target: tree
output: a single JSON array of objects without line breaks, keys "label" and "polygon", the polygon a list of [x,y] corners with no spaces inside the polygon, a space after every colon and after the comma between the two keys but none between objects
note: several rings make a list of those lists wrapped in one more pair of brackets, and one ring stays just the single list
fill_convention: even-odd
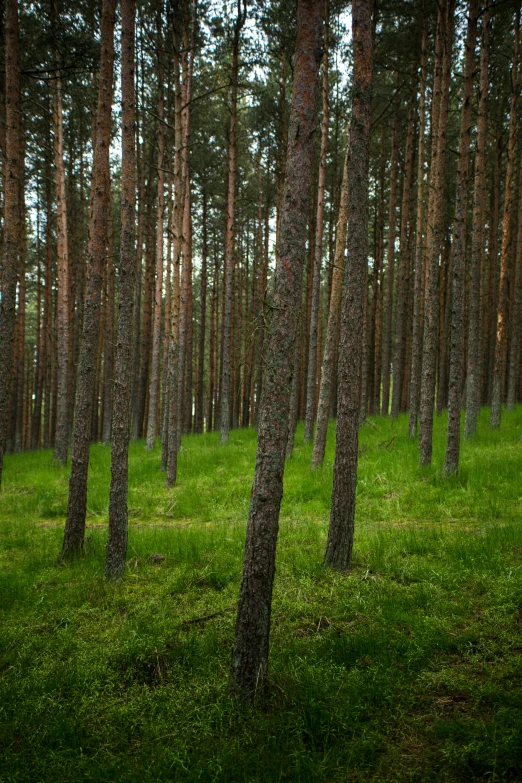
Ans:
[{"label": "tree", "polygon": [[324,560],[325,565],[340,570],[348,569],[351,561],[354,528],[358,453],[358,433],[360,404],[362,333],[360,326],[364,315],[364,301],[366,289],[368,242],[368,199],[369,151],[373,65],[372,0],[352,0],[353,62],[352,101],[349,140],[348,171],[349,190],[348,201],[347,258],[341,314],[338,377],[338,410],[332,496],[329,531]]},{"label": "tree", "polygon": [[280,232],[277,256],[272,310],[267,349],[263,394],[260,413],[255,473],[252,488],[231,670],[231,689],[240,698],[253,703],[257,692],[263,691],[267,679],[271,607],[279,515],[282,494],[294,349],[297,330],[304,256],[312,159],[318,72],[321,58],[322,30],[324,0],[299,0],[297,15],[297,39],[294,69],[294,79],[286,161],[286,174],[282,198]]},{"label": "tree", "polygon": [[76,404],[71,452],[72,461],[69,485],[69,496],[62,552],[63,558],[69,558],[81,552],[84,542],[87,495],[87,482],[93,402],[93,391],[100,322],[100,298],[106,254],[108,209],[109,155],[113,87],[115,0],[104,0],[102,9],[101,32],[101,50],[94,158],[91,189],[92,203],[89,231],[88,259],[84,317],[79,359]]},{"label": "tree", "polygon": [[130,395],[132,379],[132,331],[134,306],[136,266],[135,233],[136,169],[135,140],[135,93],[134,81],[135,59],[135,0],[122,0],[121,42],[122,62],[121,84],[122,96],[122,182],[118,317],[118,330],[114,386],[114,399],[112,429],[111,478],[109,505],[109,530],[105,566],[105,578],[120,579],[124,572],[127,544],[128,514],[127,500],[128,490],[128,451],[130,432]]}]

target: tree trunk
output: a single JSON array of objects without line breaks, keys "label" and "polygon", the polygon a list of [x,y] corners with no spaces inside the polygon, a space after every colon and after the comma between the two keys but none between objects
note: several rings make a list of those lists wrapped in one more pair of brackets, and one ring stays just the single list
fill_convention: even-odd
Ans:
[{"label": "tree trunk", "polygon": [[455,214],[452,235],[452,297],[448,417],[448,430],[444,472],[447,476],[457,472],[459,464],[460,444],[461,396],[462,391],[464,362],[464,322],[466,255],[466,238],[468,203],[469,153],[472,124],[472,102],[478,10],[478,0],[469,0],[467,17],[468,21],[465,54],[465,66],[457,176]]},{"label": "tree trunk", "polygon": [[481,273],[485,263],[486,168],[487,130],[488,123],[487,108],[489,85],[488,71],[489,56],[490,12],[487,8],[484,13],[480,59],[479,100],[477,122],[477,136],[475,160],[474,191],[470,283],[467,372],[466,407],[464,434],[465,438],[474,437],[481,403],[480,362],[481,298]]},{"label": "tree trunk", "polygon": [[334,372],[339,324],[345,249],[348,212],[348,159],[349,141],[348,139],[343,170],[340,204],[335,243],[334,264],[325,345],[324,349],[316,428],[312,458],[312,468],[318,467],[323,464],[325,451],[332,390],[335,380]]},{"label": "tree trunk", "polygon": [[231,673],[231,689],[240,698],[253,703],[257,691],[263,691],[267,678],[270,620],[279,514],[283,488],[284,462],[296,335],[298,326],[312,160],[318,73],[321,57],[324,0],[300,0],[298,6],[298,23],[286,172],[281,211],[280,240],[278,244],[273,308],[268,341],[263,394],[260,416],[255,473],[251,496]]},{"label": "tree trunk", "polygon": [[353,74],[348,166],[349,185],[347,258],[342,304],[338,375],[338,413],[330,522],[324,561],[325,565],[343,571],[349,567],[353,545],[358,457],[358,436],[361,380],[362,320],[364,316],[364,298],[366,290],[368,243],[368,218],[369,154],[373,65],[373,51],[371,12],[373,3],[369,0],[352,0]]},{"label": "tree trunk", "polygon": [[91,191],[91,211],[84,318],[78,370],[77,395],[71,454],[72,458],[67,515],[62,552],[63,557],[71,557],[83,550],[87,497],[87,482],[91,421],[92,417],[94,376],[99,332],[100,298],[106,254],[108,207],[109,156],[113,86],[115,0],[103,0],[101,31],[101,54],[96,135]]},{"label": "tree trunk", "polygon": [[416,437],[419,408],[420,381],[422,358],[422,333],[421,308],[423,293],[423,263],[424,257],[423,234],[425,190],[424,168],[425,162],[426,89],[427,37],[427,31],[425,25],[422,32],[419,111],[419,135],[417,157],[417,178],[415,250],[413,304],[409,394],[409,436],[411,440]]},{"label": "tree trunk", "polygon": [[132,380],[132,335],[136,269],[135,228],[136,171],[135,166],[135,93],[134,89],[135,49],[135,0],[122,0],[121,17],[121,42],[122,62],[121,66],[122,112],[122,170],[121,223],[117,341],[114,386],[114,408],[112,426],[111,478],[109,504],[109,531],[104,572],[107,579],[119,579],[123,577],[126,557],[128,522],[128,451],[130,431],[130,396]]},{"label": "tree trunk", "polygon": [[444,178],[450,71],[453,36],[454,0],[442,0],[439,7],[432,113],[432,123],[433,127],[428,208],[428,226],[426,242],[427,252],[427,274],[426,297],[424,316],[424,332],[421,386],[419,443],[420,449],[420,465],[431,464],[433,419],[435,395],[439,297],[439,257],[441,252],[444,192]]},{"label": "tree trunk", "polygon": [[13,344],[16,316],[16,294],[20,229],[19,200],[20,114],[18,43],[18,0],[6,0],[5,36],[6,120],[6,132],[4,194],[4,257],[2,269],[0,309],[0,397],[0,486],[1,484],[10,400],[13,358]]},{"label": "tree trunk", "polygon": [[[318,180],[316,224],[313,269],[310,327],[308,347],[308,361],[304,439],[305,444],[312,439],[316,409],[316,394],[317,386],[316,359],[318,347],[318,332],[320,301],[322,253],[324,226],[326,163],[329,115],[328,105],[328,18],[327,16],[325,30],[325,41],[323,57],[322,82],[322,102],[321,143]],[[327,5],[326,14],[329,14]]]},{"label": "tree trunk", "polygon": [[517,125],[517,107],[519,88],[518,65],[520,10],[518,6],[515,17],[515,44],[512,69],[512,88],[508,147],[505,188],[500,267],[499,296],[496,323],[496,336],[492,394],[490,416],[490,427],[496,429],[500,427],[501,417],[501,399],[505,352],[505,345],[507,337],[508,301],[509,294],[508,285],[508,266],[511,236],[511,217],[513,197],[513,184],[515,149]]}]

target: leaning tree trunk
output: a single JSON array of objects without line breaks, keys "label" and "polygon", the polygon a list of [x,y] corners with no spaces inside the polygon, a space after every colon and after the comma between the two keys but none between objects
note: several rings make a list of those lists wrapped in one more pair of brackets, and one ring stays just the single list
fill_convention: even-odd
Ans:
[{"label": "leaning tree trunk", "polygon": [[318,74],[321,57],[324,0],[298,0],[298,24],[285,182],[282,200],[280,232],[275,275],[274,302],[268,340],[259,426],[255,473],[251,496],[231,673],[231,689],[239,697],[251,703],[266,684],[268,663],[270,620],[280,505],[282,497],[285,454],[295,341],[297,333],[307,225]]},{"label": "leaning tree trunk", "polygon": [[76,405],[71,452],[72,462],[69,486],[69,497],[62,552],[63,557],[72,557],[83,549],[87,498],[87,483],[93,399],[94,378],[99,334],[100,314],[100,299],[106,255],[108,208],[109,156],[114,65],[114,32],[116,0],[103,0],[101,27],[101,53],[95,147],[91,189],[91,211],[83,328],[81,339],[78,373]]},{"label": "leaning tree trunk", "polygon": [[0,321],[0,486],[2,477],[3,458],[5,450],[11,386],[13,359],[13,345],[16,316],[16,293],[20,226],[19,203],[20,116],[18,41],[18,0],[7,0],[6,7],[5,30],[6,126],[4,196],[4,255],[1,280]]},{"label": "leaning tree trunk", "polygon": [[461,399],[463,382],[464,356],[465,279],[466,265],[466,238],[468,203],[469,153],[472,123],[472,103],[478,9],[478,0],[469,0],[467,17],[468,21],[465,54],[465,67],[457,176],[455,215],[453,224],[451,253],[453,257],[450,266],[452,274],[450,358],[448,408],[448,427],[446,453],[443,471],[447,476],[456,473],[459,465],[460,440]]},{"label": "leaning tree trunk", "polygon": [[425,25],[422,34],[422,42],[419,109],[419,135],[417,157],[417,193],[416,198],[417,208],[415,242],[412,326],[409,395],[409,439],[415,438],[417,431],[419,404],[422,340],[421,315],[421,306],[423,291],[422,278],[424,253],[423,240],[424,207],[425,193],[424,179],[425,151],[426,95],[427,31]]},{"label": "leaning tree trunk", "polygon": [[348,162],[349,140],[348,140],[343,170],[340,204],[335,243],[334,262],[327,328],[323,358],[317,416],[316,430],[312,455],[312,468],[319,467],[323,464],[326,444],[328,424],[333,384],[335,380],[334,374],[339,325],[341,299],[348,212]]},{"label": "leaning tree trunk", "polygon": [[352,555],[355,514],[358,453],[358,436],[361,380],[362,322],[366,289],[368,242],[368,219],[369,155],[373,66],[373,46],[371,16],[372,0],[352,0],[353,65],[352,103],[350,127],[348,169],[349,182],[347,260],[342,304],[338,372],[338,410],[332,496],[329,531],[324,560],[325,565],[342,571],[349,567]]},{"label": "leaning tree trunk", "polygon": [[468,339],[466,405],[464,434],[465,438],[473,437],[476,432],[476,427],[481,401],[480,366],[481,271],[484,267],[485,247],[486,187],[487,110],[489,82],[488,73],[490,12],[488,8],[484,13],[480,60],[479,100],[477,122],[477,137],[475,159],[474,192],[469,293],[469,316]]},{"label": "leaning tree trunk", "polygon": [[135,0],[122,0],[121,37],[122,65],[121,81],[122,95],[122,167],[121,226],[117,338],[112,423],[111,479],[109,505],[109,532],[104,573],[106,578],[118,579],[123,577],[126,556],[128,521],[128,452],[130,432],[130,396],[132,380],[132,335],[136,270],[135,231],[135,196],[136,186],[134,61],[135,41]]},{"label": "leaning tree trunk", "polygon": [[321,127],[321,144],[318,180],[316,225],[313,270],[310,327],[308,347],[308,361],[304,442],[312,440],[316,407],[317,365],[318,335],[322,254],[324,227],[325,189],[329,115],[328,110],[328,55],[327,18],[325,30],[325,49],[323,55],[322,91],[323,105],[323,111]]},{"label": "leaning tree trunk", "polygon": [[439,317],[439,259],[442,243],[445,159],[451,56],[453,36],[454,0],[443,0],[439,6],[439,20],[437,39],[441,38],[436,57],[436,71],[434,80],[433,101],[432,118],[434,119],[433,129],[430,179],[430,190],[428,206],[427,257],[427,274],[421,386],[419,443],[420,451],[420,465],[431,464],[432,450],[433,418],[436,383],[436,366]]},{"label": "leaning tree trunk", "polygon": [[512,88],[508,147],[506,172],[500,268],[499,296],[496,323],[496,334],[493,376],[493,383],[490,416],[490,427],[496,429],[500,427],[501,417],[501,400],[504,370],[505,347],[507,336],[507,326],[509,291],[508,270],[511,236],[511,218],[513,198],[513,187],[515,148],[517,128],[517,106],[519,89],[518,66],[520,10],[518,7],[515,18],[515,45],[512,69]]}]

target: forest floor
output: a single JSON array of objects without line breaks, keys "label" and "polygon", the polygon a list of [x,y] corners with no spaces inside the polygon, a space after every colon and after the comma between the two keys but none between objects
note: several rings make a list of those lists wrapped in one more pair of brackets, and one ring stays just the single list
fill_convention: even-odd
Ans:
[{"label": "forest floor", "polygon": [[336,783],[358,781],[522,781],[522,406],[504,416],[500,432],[488,430],[488,411],[482,411],[477,439],[463,445],[461,470],[458,478],[442,479],[446,417],[436,419],[433,467],[420,470],[416,446],[407,440],[407,420],[372,419],[362,427],[354,566],[347,575],[322,568],[330,502],[334,430],[332,424],[324,469],[310,470],[311,445],[302,446],[302,429],[298,430],[294,458],[287,464],[273,608],[270,695],[254,712],[239,709],[228,697],[227,684],[256,439],[254,430],[232,432],[229,446],[220,447],[217,434],[186,437],[180,454],[178,487],[167,491],[159,467],[160,447],[147,454],[143,442],[133,443],[130,455],[130,533],[126,579],[120,586],[105,583],[102,576],[107,519],[110,449],[97,444],[91,450],[88,523],[85,557],[69,566],[58,563],[67,498],[68,470],[53,466],[50,451],[6,457],[0,510],[0,780],[4,783],[211,781],[303,781]]}]

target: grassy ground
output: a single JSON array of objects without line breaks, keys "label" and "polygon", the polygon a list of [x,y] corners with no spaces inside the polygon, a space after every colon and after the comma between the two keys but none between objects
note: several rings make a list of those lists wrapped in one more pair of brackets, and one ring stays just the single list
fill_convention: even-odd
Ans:
[{"label": "grassy ground", "polygon": [[[522,411],[504,416],[501,432],[490,433],[484,411],[476,440],[464,445],[460,477],[448,480],[441,477],[446,421],[436,421],[433,468],[420,470],[404,417],[395,424],[375,419],[362,427],[355,566],[347,576],[321,568],[328,518],[333,456],[333,429],[323,470],[309,470],[311,447],[299,445],[287,468],[273,611],[270,698],[254,713],[239,711],[226,694],[244,535],[255,450],[254,431],[232,432],[230,444],[222,449],[215,434],[185,438],[179,462],[179,486],[168,492],[159,468],[159,447],[149,455],[141,442],[133,445],[130,457],[130,530],[128,572],[124,583],[115,587],[102,581],[108,498],[110,450],[99,445],[92,448],[86,556],[68,567],[58,564],[67,495],[67,471],[52,465],[50,451],[6,458],[0,506],[0,781],[17,782],[144,781],[499,781],[522,780]],[[153,553],[166,556],[158,565],[149,559]]]}]

